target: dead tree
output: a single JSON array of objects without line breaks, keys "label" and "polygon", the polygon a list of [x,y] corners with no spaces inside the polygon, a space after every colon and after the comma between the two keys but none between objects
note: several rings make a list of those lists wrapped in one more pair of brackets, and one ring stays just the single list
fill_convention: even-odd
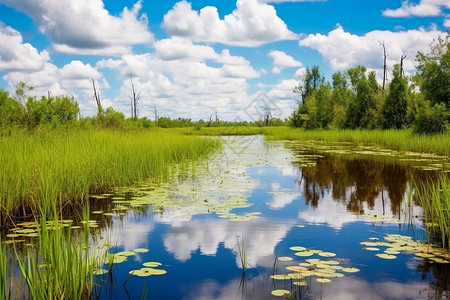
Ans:
[{"label": "dead tree", "polygon": [[103,111],[101,104],[100,95],[98,91],[96,90],[95,83],[94,79],[92,79],[93,88],[94,92],[94,96],[93,96],[96,102],[98,109],[98,114],[101,114]]},{"label": "dead tree", "polygon": [[272,116],[271,109],[269,105],[265,105],[264,107],[263,116],[263,121],[266,127],[270,125],[270,120],[271,122]]},{"label": "dead tree", "polygon": [[384,63],[383,70],[383,81],[382,85],[383,95],[385,91],[386,76],[387,74],[387,56],[386,52],[385,43],[383,42],[379,42],[380,44],[383,48]]},{"label": "dead tree", "polygon": [[132,96],[129,97],[131,101],[131,117],[133,118],[137,118],[137,106],[140,99],[141,92],[137,93],[136,92],[135,87],[133,82],[133,78],[132,74],[129,74],[130,78],[132,90]]},{"label": "dead tree", "polygon": [[154,102],[154,116],[155,122],[158,122],[158,117],[156,105]]},{"label": "dead tree", "polygon": [[211,127],[210,126],[213,121],[213,117],[214,116],[210,115],[207,123],[207,127]]},{"label": "dead tree", "polygon": [[406,55],[402,55],[401,57],[400,66],[400,76],[402,77],[404,76],[403,65],[403,60],[407,57]]}]

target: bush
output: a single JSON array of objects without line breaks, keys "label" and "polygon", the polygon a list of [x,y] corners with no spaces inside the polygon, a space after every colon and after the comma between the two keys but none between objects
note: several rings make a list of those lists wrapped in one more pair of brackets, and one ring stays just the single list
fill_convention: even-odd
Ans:
[{"label": "bush", "polygon": [[436,104],[435,103],[432,107],[429,101],[425,101],[425,103],[423,107],[419,109],[417,117],[415,121],[414,131],[417,133],[433,134],[434,133],[442,133],[448,130],[448,126],[450,115],[444,103]]}]

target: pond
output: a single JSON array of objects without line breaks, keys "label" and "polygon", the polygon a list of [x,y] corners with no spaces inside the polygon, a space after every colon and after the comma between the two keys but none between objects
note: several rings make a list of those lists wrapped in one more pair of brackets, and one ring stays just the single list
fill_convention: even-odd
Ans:
[{"label": "pond", "polygon": [[[114,194],[91,196],[92,241],[98,252],[107,251],[114,255],[113,272],[95,276],[94,298],[109,299],[279,299],[321,299],[441,299],[449,297],[450,286],[448,253],[443,250],[428,247],[421,207],[411,200],[412,180],[419,181],[434,175],[436,169],[449,166],[447,158],[420,155],[352,145],[297,142],[266,142],[262,136],[223,136],[224,148],[208,159],[176,169],[172,180],[163,183],[143,182],[132,188],[119,188]],[[106,262],[102,267],[108,271]]]},{"label": "pond", "polygon": [[[289,292],[292,299],[439,299],[449,296],[449,263],[439,255],[427,258],[419,241],[427,241],[421,214],[421,208],[410,201],[411,179],[419,180],[440,163],[440,158],[420,158],[411,153],[398,160],[395,152],[377,149],[357,148],[343,144],[339,145],[265,142],[262,136],[223,137],[225,144],[224,149],[208,160],[197,164],[194,171],[178,172],[173,181],[163,184],[144,183],[136,188],[119,190],[109,210],[114,212],[100,228],[94,238],[97,245],[112,243],[111,253],[144,249],[134,254],[125,252],[126,260],[113,266],[113,274],[96,275],[96,281],[102,288],[96,291],[101,299],[135,299],[145,296],[154,299],[278,299],[272,294]],[[161,264],[146,264],[152,268],[142,274],[136,271],[145,268],[145,262],[157,262]],[[151,275],[152,269],[164,270]]]}]

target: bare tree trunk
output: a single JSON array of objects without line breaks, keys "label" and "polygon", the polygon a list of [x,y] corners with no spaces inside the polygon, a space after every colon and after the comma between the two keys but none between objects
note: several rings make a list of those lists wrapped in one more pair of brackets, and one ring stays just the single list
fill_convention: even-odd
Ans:
[{"label": "bare tree trunk", "polygon": [[94,93],[94,98],[96,101],[98,109],[98,110],[99,115],[103,110],[101,104],[100,96],[96,89],[95,84],[95,82],[93,78],[92,81]]},{"label": "bare tree trunk", "polygon": [[383,81],[382,85],[383,95],[385,92],[386,75],[387,73],[387,65],[386,60],[387,62],[387,56],[386,52],[385,43],[383,42],[379,42],[383,48],[384,63],[383,70]]},{"label": "bare tree trunk", "polygon": [[140,92],[138,93],[137,94],[134,86],[132,73],[131,75],[130,73],[130,78],[132,90],[132,97],[129,97],[131,101],[131,117],[137,118],[137,107],[140,97]]},{"label": "bare tree trunk", "polygon": [[406,55],[402,55],[401,57],[400,66],[400,76],[402,77],[404,76],[403,67],[403,60],[407,57]]}]

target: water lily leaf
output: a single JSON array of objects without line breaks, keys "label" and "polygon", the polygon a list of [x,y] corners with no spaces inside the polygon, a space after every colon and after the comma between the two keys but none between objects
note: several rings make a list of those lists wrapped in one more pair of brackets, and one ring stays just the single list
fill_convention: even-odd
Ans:
[{"label": "water lily leaf", "polygon": [[278,260],[283,261],[292,261],[293,259],[293,258],[285,256],[281,257],[278,257]]},{"label": "water lily leaf", "polygon": [[314,255],[315,253],[309,250],[305,250],[305,251],[296,252],[295,255],[297,256],[306,257]]},{"label": "water lily leaf", "polygon": [[150,250],[143,248],[139,248],[132,250],[137,253],[146,253]]},{"label": "water lily leaf", "polygon": [[157,267],[162,265],[162,263],[158,262],[147,262],[142,264],[144,265],[142,266],[149,267]]},{"label": "water lily leaf", "polygon": [[307,286],[308,284],[306,280],[301,280],[299,281],[293,281],[293,284],[299,286]]},{"label": "water lily leaf", "polygon": [[163,275],[167,273],[167,271],[162,269],[148,268],[141,268],[141,270],[148,272],[152,273],[150,274],[153,275]]},{"label": "water lily leaf", "polygon": [[326,278],[317,278],[316,281],[322,283],[327,283],[331,282],[331,280]]},{"label": "water lily leaf", "polygon": [[133,251],[123,251],[121,252],[115,253],[115,255],[120,256],[131,256],[137,254]]},{"label": "water lily leaf", "polygon": [[306,250],[306,249],[305,247],[297,246],[292,246],[294,247],[290,247],[290,250],[299,252],[302,251]]},{"label": "water lily leaf", "polygon": [[369,251],[380,251],[380,249],[375,247],[365,247],[364,250]]},{"label": "water lily leaf", "polygon": [[323,260],[319,259],[307,259],[306,262],[311,264],[315,264],[320,262]]},{"label": "water lily leaf", "polygon": [[349,268],[343,268],[342,271],[349,273],[355,273],[360,271],[360,269],[352,267],[347,267]]},{"label": "water lily leaf", "polygon": [[275,296],[282,297],[285,295],[291,294],[290,293],[290,291],[282,289],[276,289],[278,290],[274,290],[270,293]]},{"label": "water lily leaf", "polygon": [[94,268],[93,275],[102,275],[106,273],[108,273],[108,271],[104,269],[100,268],[96,268],[95,270]]},{"label": "water lily leaf", "polygon": [[289,266],[287,267],[286,268],[286,269],[294,272],[300,272],[307,271],[308,269],[304,267],[300,266]]},{"label": "water lily leaf", "polygon": [[377,257],[384,259],[394,259],[398,258],[394,255],[383,253],[381,254],[376,254]]},{"label": "water lily leaf", "polygon": [[272,275],[269,277],[275,280],[286,280],[290,279],[289,275],[287,274],[274,274],[276,275]]},{"label": "water lily leaf", "polygon": [[318,253],[319,256],[326,257],[332,257],[336,256],[336,254],[331,252],[322,252]]}]

